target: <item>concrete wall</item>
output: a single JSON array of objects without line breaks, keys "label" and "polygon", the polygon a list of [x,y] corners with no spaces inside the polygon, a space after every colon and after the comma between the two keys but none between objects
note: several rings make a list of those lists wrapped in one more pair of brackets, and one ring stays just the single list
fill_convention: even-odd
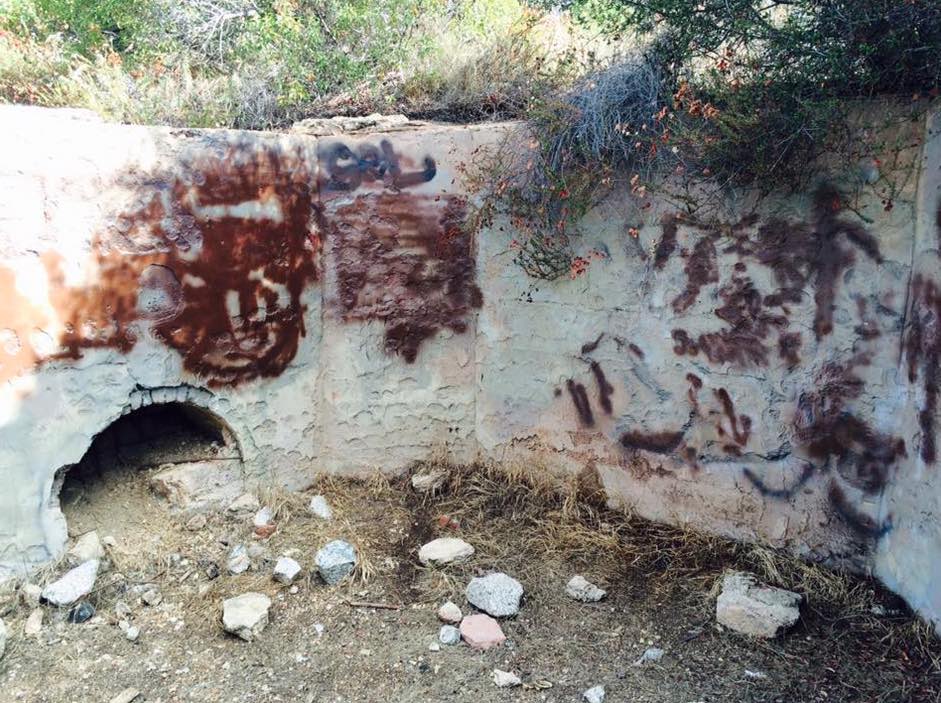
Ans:
[{"label": "concrete wall", "polygon": [[929,617],[941,620],[939,499],[936,416],[941,335],[940,246],[941,152],[938,120],[895,135],[904,146],[893,169],[863,168],[869,182],[821,184],[802,196],[750,205],[727,197],[718,212],[690,214],[668,194],[618,193],[584,219],[579,253],[598,252],[587,272],[574,280],[534,281],[514,266],[513,228],[501,220],[472,238],[460,226],[473,200],[464,170],[513,128],[406,126],[387,133],[323,136],[156,129],[103,124],[66,110],[0,109],[0,199],[0,475],[10,490],[0,494],[0,570],[18,571],[57,555],[66,532],[55,494],[56,473],[79,460],[96,434],[141,403],[181,401],[204,407],[228,424],[244,458],[242,482],[303,487],[317,471],[395,470],[444,448],[458,461],[482,458],[529,462],[548,471],[597,471],[613,503],[627,504],[645,516],[781,545],[813,557],[871,570]]}]

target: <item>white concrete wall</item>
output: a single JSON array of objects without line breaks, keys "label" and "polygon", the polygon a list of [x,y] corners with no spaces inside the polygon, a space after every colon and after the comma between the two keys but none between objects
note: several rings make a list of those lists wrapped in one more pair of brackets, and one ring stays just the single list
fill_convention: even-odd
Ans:
[{"label": "white concrete wall", "polygon": [[513,262],[513,228],[499,220],[472,239],[458,226],[474,199],[464,171],[513,128],[427,126],[390,133],[327,137],[156,129],[102,124],[67,111],[0,109],[0,296],[0,476],[11,489],[0,496],[0,570],[18,571],[58,554],[66,534],[52,487],[57,470],[80,459],[95,435],[142,401],[186,400],[217,413],[237,436],[245,462],[244,482],[302,487],[318,471],[396,470],[443,449],[459,460],[523,461],[553,471],[595,470],[613,501],[656,519],[780,545],[809,556],[872,571],[928,617],[941,620],[941,589],[934,585],[941,545],[936,509],[941,489],[925,438],[938,432],[932,409],[941,345],[941,310],[928,283],[941,280],[937,217],[941,186],[941,141],[936,120],[896,166],[872,185],[853,184],[854,164],[832,194],[815,186],[803,195],[760,203],[722,202],[722,211],[674,220],[682,210],[668,194],[615,194],[583,221],[577,252],[602,251],[582,277],[545,282],[527,278]]}]

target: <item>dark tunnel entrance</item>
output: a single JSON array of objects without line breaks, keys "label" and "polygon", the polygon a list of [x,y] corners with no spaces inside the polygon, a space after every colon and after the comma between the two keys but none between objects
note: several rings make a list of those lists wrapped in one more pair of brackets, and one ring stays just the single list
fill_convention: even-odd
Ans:
[{"label": "dark tunnel entrance", "polygon": [[233,432],[217,415],[197,406],[179,401],[142,407],[119,418],[97,435],[79,463],[61,468],[53,497],[57,496],[71,538],[95,530],[102,537],[109,535],[126,540],[135,550],[160,541],[161,527],[170,522],[168,510],[172,508],[202,508],[207,494],[222,486],[239,484],[241,475],[241,454]]}]

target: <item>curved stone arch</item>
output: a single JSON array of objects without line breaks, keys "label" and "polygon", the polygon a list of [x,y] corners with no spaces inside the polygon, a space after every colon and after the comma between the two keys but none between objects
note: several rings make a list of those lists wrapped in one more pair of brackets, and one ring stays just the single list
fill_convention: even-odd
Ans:
[{"label": "curved stone arch", "polygon": [[[137,388],[131,392],[126,403],[119,411],[106,418],[97,431],[91,433],[81,456],[77,461],[59,466],[45,478],[39,510],[48,558],[54,558],[61,553],[68,539],[68,525],[59,500],[63,485],[69,472],[84,461],[93,448],[97,440],[123,419],[148,408],[177,406],[181,414],[189,416],[197,424],[217,432],[224,446],[232,448],[229,469],[237,465],[238,469],[237,480],[224,482],[226,488],[216,501],[204,496],[195,501],[199,509],[211,502],[220,502],[229,496],[229,492],[240,494],[245,483],[243,440],[239,435],[216,395],[200,387],[182,384],[173,387]],[[163,494],[172,503],[182,500],[181,493]]]}]

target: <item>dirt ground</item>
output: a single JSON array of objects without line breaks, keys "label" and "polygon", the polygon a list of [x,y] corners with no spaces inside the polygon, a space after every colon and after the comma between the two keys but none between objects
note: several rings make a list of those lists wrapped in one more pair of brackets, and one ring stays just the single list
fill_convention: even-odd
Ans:
[{"label": "dirt ground", "polygon": [[[0,592],[0,613],[11,632],[6,656],[0,661],[0,700],[36,703],[105,702],[132,686],[144,702],[395,702],[580,701],[583,690],[602,683],[609,703],[941,701],[941,643],[872,582],[834,575],[766,550],[661,526],[604,509],[588,481],[575,482],[560,494],[533,478],[484,468],[458,468],[440,494],[425,497],[412,490],[407,477],[357,482],[323,478],[306,494],[262,494],[261,500],[276,510],[277,531],[265,542],[252,536],[251,515],[210,511],[207,526],[195,531],[185,528],[190,516],[173,510],[147,489],[147,471],[123,472],[62,501],[74,535],[93,529],[115,539],[92,599],[98,615],[86,624],[67,624],[65,612],[46,606],[42,634],[27,638],[22,631],[30,611],[13,585]],[[724,631],[714,623],[714,586],[726,567],[743,567],[806,596],[802,619],[792,631],[773,641],[755,641]],[[470,611],[462,592],[471,576],[501,570],[521,580],[527,591],[519,616],[501,622],[509,641],[502,647],[479,654],[463,644],[430,651],[438,632],[437,607],[448,598]],[[271,622],[259,639],[250,644],[224,634],[220,622],[223,598],[258,590],[272,597]],[[332,538],[355,543],[361,560],[353,579],[331,588],[309,573],[316,550]],[[424,542],[441,535],[461,536],[477,549],[470,562],[442,569],[421,568],[415,553]],[[564,584],[578,572],[606,588],[609,596],[598,604],[575,603],[564,595]],[[273,560],[289,552],[306,568],[294,591],[271,580]],[[225,572],[227,553],[238,543],[254,546],[253,569],[236,577]],[[117,625],[116,602],[129,604],[141,638],[130,643]],[[306,514],[310,494],[326,495],[336,516],[328,523]],[[494,667],[516,672],[525,686],[499,690],[489,678]],[[158,586],[164,600],[154,607],[141,603],[140,592],[150,583]],[[650,645],[667,652],[659,664],[633,665]],[[398,609],[358,608],[357,601],[387,604]],[[34,578],[41,583],[66,567],[62,565]],[[889,615],[872,614],[873,604],[888,609]]]}]

